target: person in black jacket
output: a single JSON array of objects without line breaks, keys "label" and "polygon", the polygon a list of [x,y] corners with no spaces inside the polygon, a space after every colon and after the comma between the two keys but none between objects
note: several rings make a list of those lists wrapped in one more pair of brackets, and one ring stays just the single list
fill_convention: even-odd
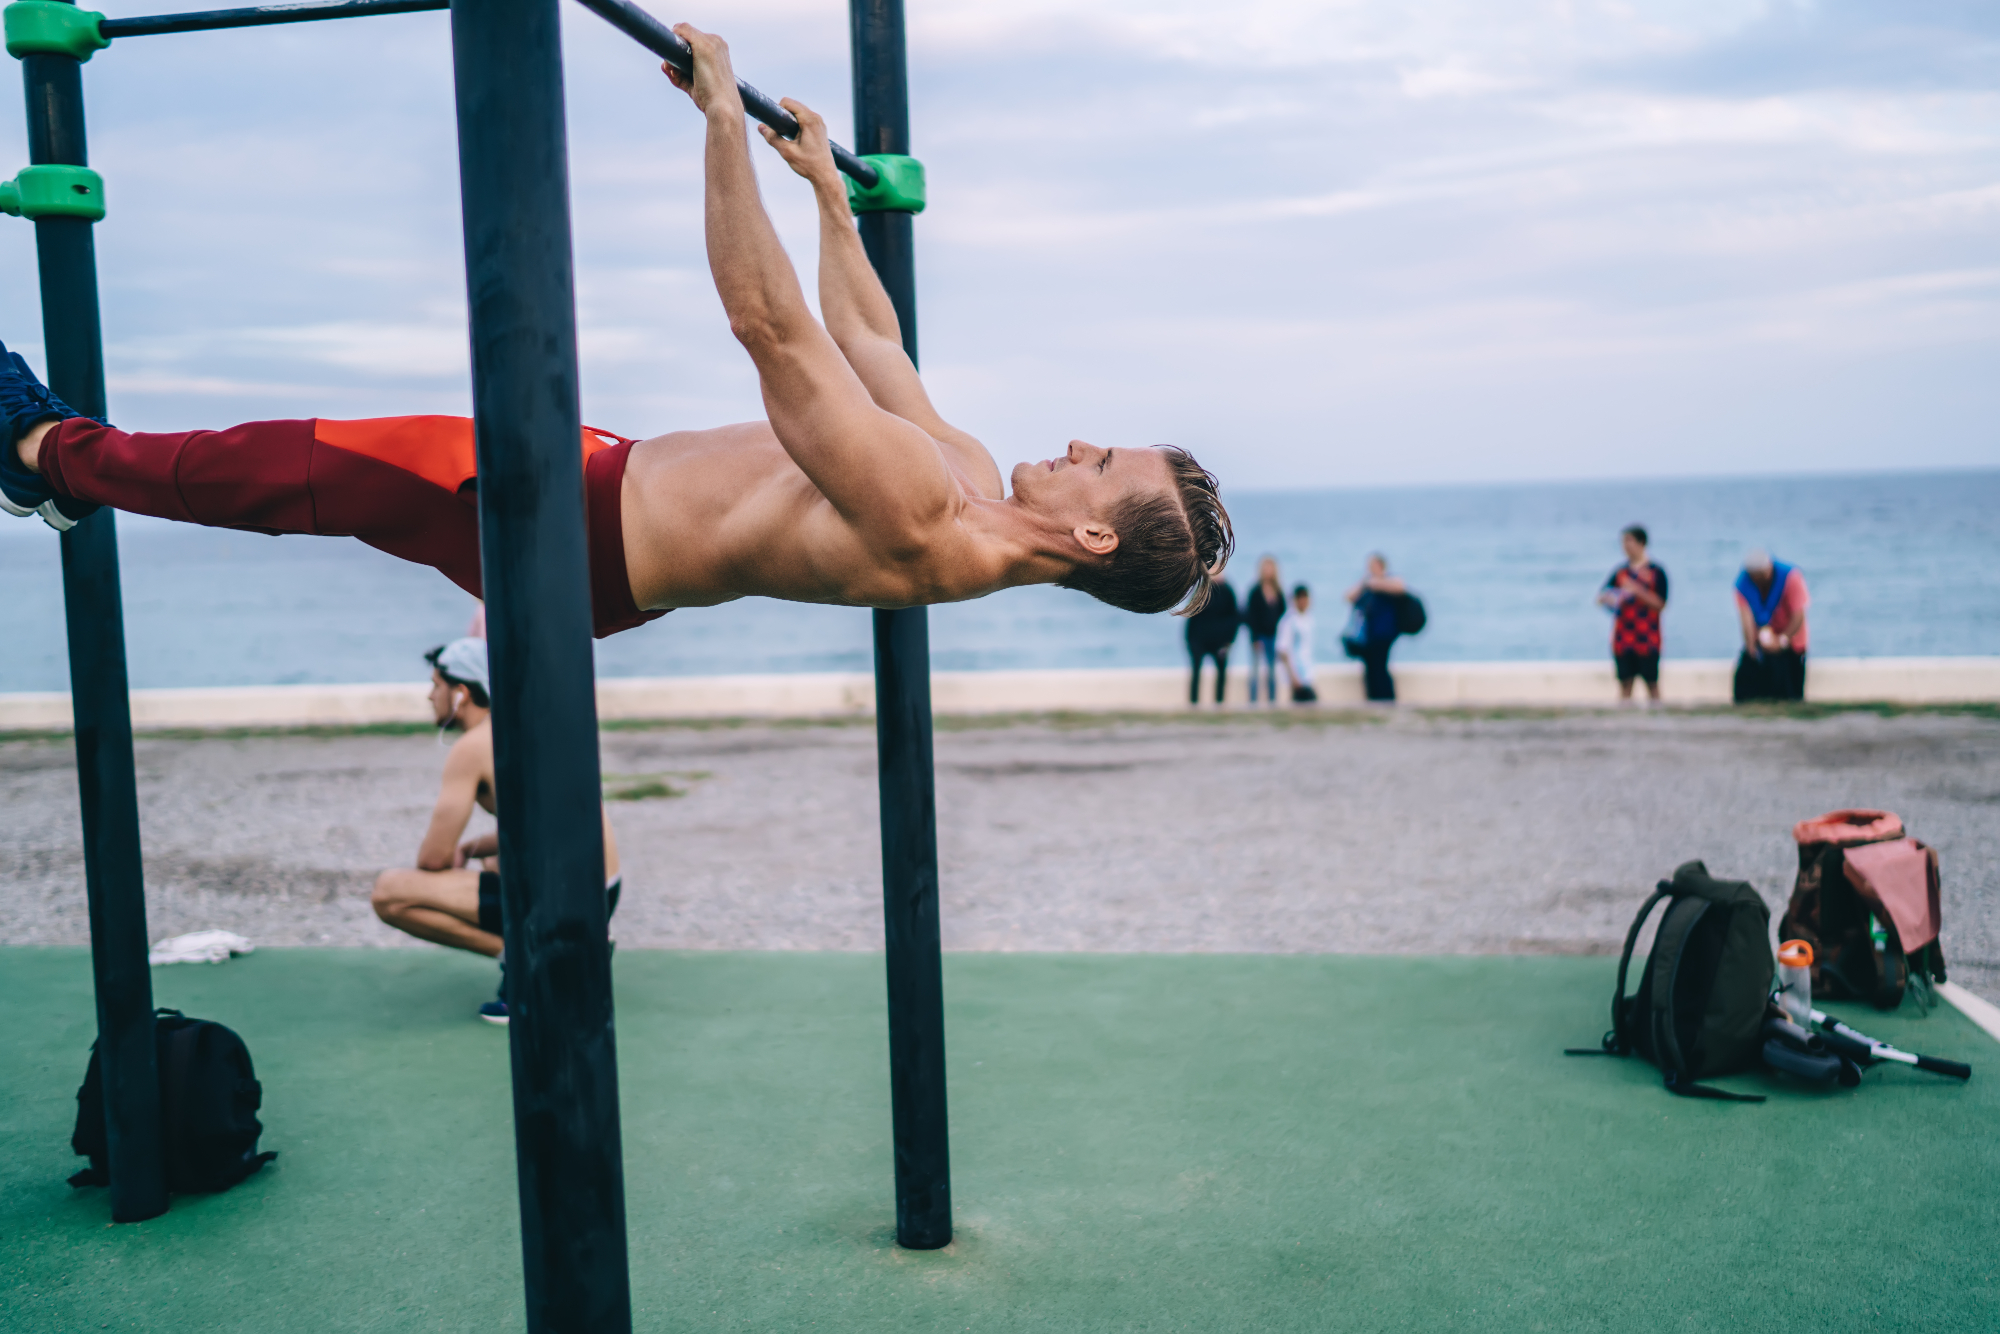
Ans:
[{"label": "person in black jacket", "polygon": [[1228,655],[1241,623],[1236,596],[1228,582],[1217,572],[1212,581],[1209,597],[1203,608],[1187,619],[1186,638],[1192,664],[1190,687],[1190,704],[1198,704],[1201,672],[1205,658],[1213,657],[1216,665],[1215,702],[1219,704],[1224,701]]},{"label": "person in black jacket", "polygon": [[1242,619],[1248,632],[1250,644],[1249,680],[1249,701],[1253,704],[1259,700],[1259,673],[1262,672],[1269,705],[1278,704],[1276,638],[1278,625],[1286,611],[1286,602],[1276,559],[1266,554],[1259,562],[1259,578],[1245,597]]}]

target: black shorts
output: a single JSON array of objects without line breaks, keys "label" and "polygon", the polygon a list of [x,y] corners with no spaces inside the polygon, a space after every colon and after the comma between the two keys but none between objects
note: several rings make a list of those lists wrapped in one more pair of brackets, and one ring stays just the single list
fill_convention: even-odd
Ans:
[{"label": "black shorts", "polygon": [[[479,876],[478,897],[478,924],[481,929],[504,937],[501,903],[501,878],[498,872],[482,871]],[[607,884],[607,917],[614,914],[622,889],[622,875]]]},{"label": "black shorts", "polygon": [[1656,652],[1644,653],[1627,651],[1614,654],[1618,682],[1624,684],[1636,679],[1643,680],[1649,685],[1657,685],[1660,655]]}]

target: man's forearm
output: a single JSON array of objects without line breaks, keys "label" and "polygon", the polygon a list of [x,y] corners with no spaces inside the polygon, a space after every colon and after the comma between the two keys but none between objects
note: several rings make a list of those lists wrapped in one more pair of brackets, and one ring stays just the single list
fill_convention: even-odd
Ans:
[{"label": "man's forearm", "polygon": [[812,318],[792,265],[762,204],[748,151],[745,119],[739,104],[709,110],[705,158],[705,236],[712,274],[733,332],[755,352],[758,342],[783,339],[789,329]]},{"label": "man's forearm", "polygon": [[844,180],[836,173],[829,179],[815,180],[814,189],[821,220],[819,278],[821,316],[830,334],[844,349],[854,337],[873,336],[901,345],[899,321],[892,303],[868,258],[851,215]]}]

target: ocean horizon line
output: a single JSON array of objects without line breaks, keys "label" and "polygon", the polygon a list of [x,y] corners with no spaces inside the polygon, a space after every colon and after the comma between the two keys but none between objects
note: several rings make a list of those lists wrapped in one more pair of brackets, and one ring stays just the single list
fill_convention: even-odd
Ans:
[{"label": "ocean horizon line", "polygon": [[1524,477],[1436,481],[1339,483],[1298,486],[1228,486],[1230,495],[1261,498],[1413,491],[1504,490],[1632,485],[1671,485],[1713,483],[1772,484],[1776,483],[1883,480],[1931,480],[1961,477],[1990,477],[2000,482],[2000,465],[1947,467],[1796,470],[1785,472],[1608,474],[1577,477]]}]

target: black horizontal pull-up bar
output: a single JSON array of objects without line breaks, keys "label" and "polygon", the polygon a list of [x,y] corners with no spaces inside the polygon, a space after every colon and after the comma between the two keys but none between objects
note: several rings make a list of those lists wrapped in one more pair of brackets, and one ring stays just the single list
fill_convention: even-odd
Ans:
[{"label": "black horizontal pull-up bar", "polygon": [[309,0],[305,2],[224,10],[125,18],[106,18],[99,25],[99,33],[107,41],[128,37],[159,35],[232,28],[449,9],[449,0]]},{"label": "black horizontal pull-up bar", "polygon": [[[667,62],[681,75],[692,78],[694,56],[690,47],[667,26],[629,0],[579,0],[587,8]],[[740,79],[736,82],[748,114],[787,139],[797,138],[800,128],[794,117],[766,95]],[[833,144],[831,152],[839,169],[864,187],[876,186],[880,178],[875,168],[838,144]]]},{"label": "black horizontal pull-up bar", "polygon": [[[449,9],[450,0],[306,0],[302,3],[101,20],[97,31],[105,42],[121,38]],[[629,0],[580,0],[588,8],[686,76],[692,77],[693,57],[691,48],[667,26]],[[740,79],[737,84],[748,114],[788,139],[796,138],[800,128],[795,118],[765,94]],[[866,188],[879,184],[879,175],[874,167],[837,143],[831,152],[839,169]]]},{"label": "black horizontal pull-up bar", "polygon": [[[367,18],[376,14],[410,14],[452,8],[449,0],[304,0],[304,4],[259,4],[245,10],[201,10],[195,14],[153,14],[144,18],[107,18],[98,24],[98,34],[108,42],[121,38],[151,38],[177,32],[207,32],[213,28],[261,28],[267,24],[309,24],[323,18]],[[668,26],[629,0],[581,0],[585,8],[684,74],[694,77],[694,53]],[[744,100],[744,110],[786,138],[798,138],[798,119],[738,77],[736,88]],[[834,165],[865,186],[873,186],[881,179],[871,165],[834,143]]]}]

